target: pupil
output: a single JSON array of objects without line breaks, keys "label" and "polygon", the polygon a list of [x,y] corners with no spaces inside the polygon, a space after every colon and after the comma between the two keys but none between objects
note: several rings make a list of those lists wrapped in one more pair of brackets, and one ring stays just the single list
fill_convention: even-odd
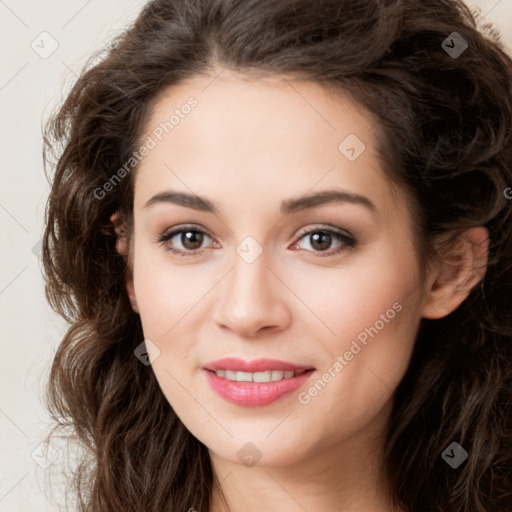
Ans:
[{"label": "pupil", "polygon": [[331,235],[329,234],[319,232],[311,235],[313,242],[312,241],[312,246],[320,250],[325,250],[329,248],[331,241]]},{"label": "pupil", "polygon": [[202,233],[197,232],[193,231],[189,231],[182,234],[182,243],[185,248],[193,250],[199,248],[202,244]]}]

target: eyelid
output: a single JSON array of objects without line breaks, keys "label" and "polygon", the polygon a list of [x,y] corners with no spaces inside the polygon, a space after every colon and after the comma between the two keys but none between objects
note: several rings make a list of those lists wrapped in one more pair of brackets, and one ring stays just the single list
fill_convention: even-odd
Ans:
[{"label": "eyelid", "polygon": [[347,230],[343,229],[327,224],[315,224],[312,226],[310,226],[299,231],[295,238],[299,239],[306,234],[317,231],[321,231],[332,232],[355,240],[355,236]]},{"label": "eyelid", "polygon": [[165,241],[179,233],[187,230],[192,231],[196,231],[207,235],[211,239],[215,240],[215,238],[211,232],[201,226],[192,224],[186,224],[182,225],[179,225],[171,228],[167,228],[161,232],[156,235],[155,243],[161,242]]}]

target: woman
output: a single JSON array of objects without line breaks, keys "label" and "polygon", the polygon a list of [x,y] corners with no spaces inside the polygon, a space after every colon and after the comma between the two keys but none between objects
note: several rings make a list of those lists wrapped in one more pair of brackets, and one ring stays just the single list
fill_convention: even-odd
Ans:
[{"label": "woman", "polygon": [[512,182],[512,64],[491,28],[479,29],[469,9],[459,1],[221,0],[153,0],[97,64],[84,71],[47,127],[46,161],[56,157],[43,251],[48,300],[71,324],[55,356],[48,387],[49,406],[56,422],[71,427],[87,454],[75,477],[79,511],[299,511],[503,511],[512,509],[511,342],[511,203],[506,192]]}]

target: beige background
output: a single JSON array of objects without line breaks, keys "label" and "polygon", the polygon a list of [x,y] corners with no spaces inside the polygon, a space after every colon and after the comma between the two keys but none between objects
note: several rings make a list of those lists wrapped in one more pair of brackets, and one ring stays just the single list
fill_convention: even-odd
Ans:
[{"label": "beige background", "polygon": [[[58,511],[46,498],[43,492],[48,472],[42,467],[37,448],[45,434],[48,422],[41,400],[44,383],[53,353],[65,329],[63,321],[51,312],[45,301],[38,257],[38,244],[42,233],[44,209],[48,187],[42,171],[41,148],[41,119],[67,89],[87,57],[136,17],[144,0],[52,0],[0,0],[0,113],[1,166],[2,186],[0,190],[0,240],[1,254],[0,277],[0,334],[2,343],[0,413],[0,511],[5,512]],[[512,0],[482,0],[468,5],[480,7],[487,20],[496,23],[508,48],[512,48]],[[35,49],[44,57],[52,45],[58,45],[55,53],[43,59]]]}]

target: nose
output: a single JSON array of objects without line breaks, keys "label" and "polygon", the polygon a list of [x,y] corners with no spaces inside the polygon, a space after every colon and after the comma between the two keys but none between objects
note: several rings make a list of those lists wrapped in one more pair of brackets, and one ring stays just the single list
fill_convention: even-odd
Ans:
[{"label": "nose", "polygon": [[267,261],[262,255],[250,264],[239,257],[235,256],[233,267],[224,280],[219,292],[221,299],[215,313],[215,323],[223,329],[228,329],[239,337],[248,338],[254,338],[262,334],[286,329],[291,319],[291,314],[287,300],[289,292],[276,272],[267,265]]}]

